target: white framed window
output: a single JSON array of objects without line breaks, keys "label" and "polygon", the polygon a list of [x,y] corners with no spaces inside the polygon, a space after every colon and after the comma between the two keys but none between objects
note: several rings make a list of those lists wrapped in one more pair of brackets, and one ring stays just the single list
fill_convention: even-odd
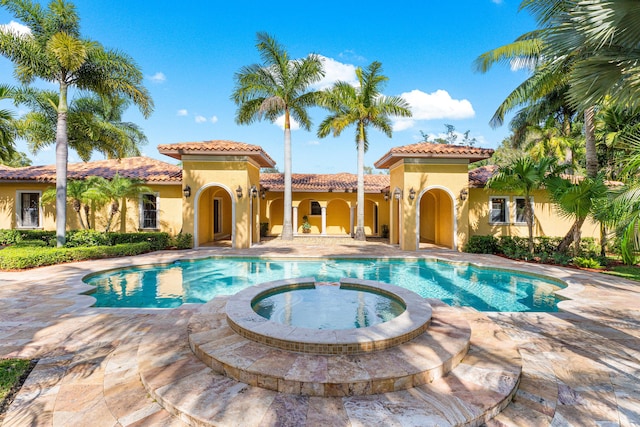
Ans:
[{"label": "white framed window", "polygon": [[[515,211],[515,224],[526,224],[525,209],[525,197],[514,197]],[[533,197],[530,197],[530,203],[532,215],[535,217],[534,212],[534,204]]]},{"label": "white framed window", "polygon": [[140,229],[159,229],[159,197],[158,193],[145,193],[140,195]]},{"label": "white framed window", "polygon": [[313,216],[320,216],[322,213],[322,209],[320,204],[316,201],[311,201],[310,204],[310,215]]},{"label": "white framed window", "polygon": [[40,205],[41,195],[41,191],[16,191],[16,217],[17,228],[41,228],[41,214],[42,214]]},{"label": "white framed window", "polygon": [[489,200],[489,224],[504,224],[509,222],[509,198],[504,196],[492,196]]}]

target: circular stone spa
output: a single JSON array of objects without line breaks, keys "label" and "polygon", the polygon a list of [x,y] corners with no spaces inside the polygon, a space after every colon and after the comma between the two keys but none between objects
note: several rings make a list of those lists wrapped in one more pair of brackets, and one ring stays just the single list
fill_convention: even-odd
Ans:
[{"label": "circular stone spa", "polygon": [[[356,279],[343,279],[338,283],[317,283],[312,276],[264,283],[247,288],[231,296],[220,296],[195,309],[186,324],[187,352],[175,353],[180,341],[162,326],[151,329],[143,339],[138,352],[141,379],[150,395],[169,411],[191,425],[258,425],[276,423],[271,417],[301,417],[295,425],[367,425],[391,415],[410,424],[472,426],[484,424],[507,406],[517,391],[521,372],[520,356],[515,343],[482,313],[449,306],[436,299],[426,299],[404,288],[378,282]],[[196,393],[196,401],[185,399],[181,389]],[[158,350],[158,340],[164,341]]]},{"label": "circular stone spa", "polygon": [[352,354],[386,349],[411,340],[425,331],[431,319],[432,310],[427,301],[409,290],[386,284],[352,280],[338,284],[315,284],[312,278],[302,278],[275,285],[270,283],[250,287],[231,297],[227,303],[226,310],[230,327],[238,334],[251,340],[286,350],[318,354]]}]

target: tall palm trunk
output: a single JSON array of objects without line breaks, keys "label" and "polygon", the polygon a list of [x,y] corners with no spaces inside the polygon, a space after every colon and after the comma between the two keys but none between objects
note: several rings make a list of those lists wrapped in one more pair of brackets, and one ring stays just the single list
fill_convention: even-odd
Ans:
[{"label": "tall palm trunk", "polygon": [[288,109],[285,109],[284,151],[284,202],[283,227],[281,236],[282,240],[293,240],[292,217],[292,172],[291,139],[290,118]]},{"label": "tall palm trunk", "polygon": [[87,227],[84,222],[82,215],[82,208],[81,203],[79,200],[75,199],[73,201],[73,208],[77,215],[79,220],[80,225],[83,230],[88,228]]},{"label": "tall palm trunk", "polygon": [[65,83],[60,83],[60,96],[57,114],[58,118],[56,132],[56,238],[57,246],[61,247],[65,245],[66,222],[66,204],[67,182],[68,145],[67,128],[67,112],[68,108],[67,101],[67,87]]},{"label": "tall palm trunk", "polygon": [[525,201],[524,212],[528,230],[528,247],[530,254],[534,255],[534,249],[533,226],[533,221],[534,221],[530,198],[528,192],[525,196]]},{"label": "tall palm trunk", "polygon": [[598,162],[597,155],[595,134],[594,111],[594,107],[589,107],[584,111],[585,133],[586,165],[587,176],[594,179],[598,173]]},{"label": "tall palm trunk", "polygon": [[361,128],[359,134],[357,150],[357,169],[358,167],[357,176],[357,221],[354,239],[360,241],[365,241],[366,239],[364,228],[364,150],[365,143],[364,138],[364,130],[360,124]]}]

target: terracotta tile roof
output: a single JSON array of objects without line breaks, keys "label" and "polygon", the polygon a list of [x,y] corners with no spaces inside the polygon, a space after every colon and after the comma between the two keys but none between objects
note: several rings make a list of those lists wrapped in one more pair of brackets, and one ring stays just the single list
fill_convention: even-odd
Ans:
[{"label": "terracotta tile roof", "polygon": [[[147,157],[132,157],[128,158],[92,161],[85,163],[68,163],[68,179],[82,179],[91,176],[100,176],[106,178],[111,178],[117,173],[125,177],[135,179],[141,179],[149,183],[182,183],[182,172],[181,167]],[[0,181],[22,181],[55,182],[56,176],[55,164],[45,166],[33,166],[17,168],[0,169]]]},{"label": "terracotta tile roof", "polygon": [[223,140],[210,140],[212,141],[192,142],[187,142],[172,144],[164,144],[157,146],[160,153],[177,159],[181,159],[183,154],[223,155],[224,156],[237,155],[248,156],[258,163],[262,167],[275,167],[275,162],[260,146],[238,142]]},{"label": "terracotta tile roof", "polygon": [[[337,192],[353,191],[357,191],[357,175],[346,173],[340,173],[336,174],[292,174],[292,191],[326,192],[330,190]],[[365,175],[364,180],[366,193],[378,193],[389,186],[389,175]],[[260,177],[260,183],[262,187],[271,191],[279,192],[284,191],[284,178],[283,174],[273,173],[263,173]]]},{"label": "terracotta tile roof", "polygon": [[493,154],[494,150],[481,148],[444,144],[439,144],[423,142],[393,148],[373,165],[377,168],[387,168],[397,161],[402,158],[436,158],[459,159],[467,159],[471,162],[487,159]]},{"label": "terracotta tile roof", "polygon": [[469,171],[469,186],[473,188],[481,188],[485,186],[489,178],[495,174],[498,169],[498,165],[487,165]]}]

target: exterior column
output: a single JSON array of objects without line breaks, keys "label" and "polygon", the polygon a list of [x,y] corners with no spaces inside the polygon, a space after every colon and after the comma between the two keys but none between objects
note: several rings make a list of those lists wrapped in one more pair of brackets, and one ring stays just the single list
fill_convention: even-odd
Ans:
[{"label": "exterior column", "polygon": [[349,233],[352,238],[354,235],[354,215],[355,207],[351,206],[350,209],[350,224]]},{"label": "exterior column", "polygon": [[321,208],[321,235],[326,235],[326,208],[327,207],[323,206]]},{"label": "exterior column", "polygon": [[292,221],[293,235],[297,235],[298,223],[298,208],[297,206],[293,206],[293,215]]}]

